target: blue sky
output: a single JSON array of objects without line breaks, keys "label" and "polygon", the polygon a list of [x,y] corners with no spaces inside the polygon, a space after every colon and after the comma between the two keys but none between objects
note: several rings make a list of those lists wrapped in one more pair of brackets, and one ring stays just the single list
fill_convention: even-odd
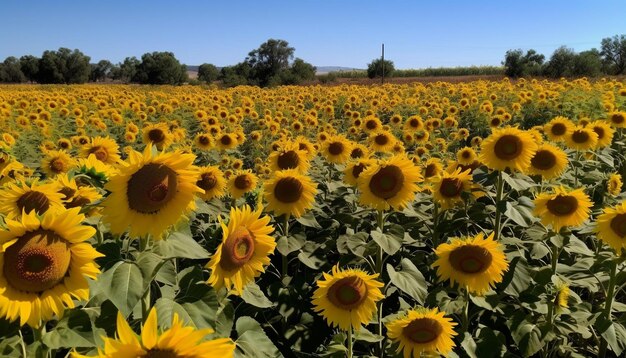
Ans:
[{"label": "blue sky", "polygon": [[393,60],[397,68],[419,68],[444,66],[499,65],[508,48],[534,48],[548,57],[561,44],[580,51],[599,46],[602,38],[626,33],[626,1],[559,0],[491,1],[484,0],[464,1],[318,1],[304,0],[232,1],[220,2],[184,0],[172,1],[93,0],[69,1],[0,0],[0,60],[10,55],[19,56],[26,54],[40,55],[46,49],[77,48],[92,57],[92,62],[107,58],[116,64],[128,56],[138,56],[153,51],[172,51],[184,63],[192,65],[211,63],[222,66],[234,64],[244,59],[248,52],[270,38],[286,39],[296,50],[295,55],[317,66],[331,65],[362,68],[380,53],[380,44],[385,42],[386,58]]}]

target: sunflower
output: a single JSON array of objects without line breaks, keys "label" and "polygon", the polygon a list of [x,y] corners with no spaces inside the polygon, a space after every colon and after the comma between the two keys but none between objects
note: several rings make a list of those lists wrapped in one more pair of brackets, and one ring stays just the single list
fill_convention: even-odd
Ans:
[{"label": "sunflower", "polygon": [[206,267],[211,270],[211,274],[207,282],[216,289],[225,287],[229,290],[233,290],[235,295],[241,295],[245,286],[265,271],[265,267],[270,263],[269,255],[273,254],[276,244],[275,239],[269,235],[275,230],[270,224],[270,216],[261,216],[262,208],[254,211],[246,205],[241,208],[231,208],[228,225],[224,224],[220,217],[220,224],[223,232],[222,241]]},{"label": "sunflower", "polygon": [[430,157],[424,164],[423,171],[425,180],[433,180],[443,172],[443,166],[440,159],[435,157]]},{"label": "sunflower", "polygon": [[306,152],[306,156],[308,160],[312,160],[315,156],[316,155],[316,151],[313,145],[306,137],[302,136],[298,136],[295,140],[295,144],[297,144],[298,145],[298,149],[303,151]]},{"label": "sunflower", "polygon": [[447,209],[454,207],[455,204],[463,202],[463,193],[472,195],[472,189],[474,186],[469,169],[462,172],[460,168],[457,168],[453,173],[443,172],[432,181],[433,198],[442,208]]},{"label": "sunflower", "polygon": [[237,171],[230,176],[228,180],[228,190],[231,195],[233,199],[238,199],[244,195],[244,194],[253,190],[256,188],[258,182],[258,178],[252,171],[248,169],[249,170],[241,170]]},{"label": "sunflower", "polygon": [[315,201],[315,196],[317,191],[315,182],[305,175],[300,174],[294,169],[289,170],[276,171],[271,179],[264,183],[264,196],[268,203],[267,208],[268,211],[273,211],[275,215],[287,214],[297,218],[303,216],[305,211],[311,209]]},{"label": "sunflower", "polygon": [[[141,337],[137,336],[119,311],[117,317],[117,339],[104,337],[104,349],[99,351],[98,355],[93,357],[106,358],[152,358],[159,357],[164,358],[169,357],[194,358],[233,357],[236,346],[230,338],[204,339],[215,332],[211,328],[199,329],[185,325],[176,312],[173,314],[170,328],[159,333],[157,310],[153,307],[150,311],[141,331]],[[73,354],[74,358],[91,357]]]},{"label": "sunflower", "polygon": [[85,216],[79,214],[79,208],[69,210],[57,211],[48,211],[40,218],[34,210],[24,215],[18,221],[6,220],[7,229],[0,233],[0,315],[11,321],[19,320],[21,325],[27,324],[35,328],[55,316],[62,317],[65,308],[75,308],[74,300],[89,300],[89,285],[84,276],[94,279],[100,272],[94,259],[103,256],[85,241],[92,237],[96,231],[93,227],[80,225]]},{"label": "sunflower", "polygon": [[423,308],[419,308],[414,310],[410,310],[396,319],[386,324],[388,337],[399,344],[397,352],[403,351],[404,358],[421,357],[424,352],[426,355],[447,356],[451,351],[455,344],[452,338],[458,334],[454,330],[455,323],[449,318],[445,318],[445,312],[439,312],[438,308],[431,309]]},{"label": "sunflower", "polygon": [[563,173],[567,166],[568,160],[566,153],[561,149],[549,143],[542,143],[538,148],[531,160],[531,164],[528,168],[528,173],[534,175],[541,175],[543,179],[547,180],[559,177]]},{"label": "sunflower", "polygon": [[195,195],[206,201],[216,198],[222,197],[224,194],[226,186],[226,180],[222,171],[216,166],[199,167],[198,178],[195,185],[204,191],[204,193],[199,192]]},{"label": "sunflower", "polygon": [[347,162],[350,157],[352,147],[352,143],[344,137],[339,135],[337,135],[329,138],[322,143],[322,152],[327,161],[331,163],[339,164],[343,164]]},{"label": "sunflower", "polygon": [[88,158],[79,158],[76,165],[77,169],[77,173],[86,175],[93,179],[99,182],[104,182],[108,181],[110,177],[117,174],[118,170],[114,167],[104,163],[97,159],[96,154],[90,154]]},{"label": "sunflower", "polygon": [[56,211],[63,210],[62,198],[62,194],[58,193],[58,189],[57,184],[53,182],[42,184],[36,181],[31,184],[22,181],[20,182],[8,183],[0,192],[0,212],[10,219],[19,218],[24,213],[28,214],[33,211],[37,214],[41,215],[48,211]]},{"label": "sunflower", "polygon": [[608,114],[608,118],[612,126],[616,128],[625,128],[626,126],[626,112],[612,112]]},{"label": "sunflower", "polygon": [[231,149],[235,149],[238,145],[238,143],[236,139],[233,134],[227,133],[222,133],[224,134],[220,134],[216,140],[217,147],[222,150]]},{"label": "sunflower", "polygon": [[615,173],[610,176],[608,181],[607,184],[607,189],[608,193],[614,196],[620,195],[623,184],[622,180],[622,176],[619,174]]},{"label": "sunflower", "polygon": [[381,131],[372,132],[369,137],[369,146],[375,151],[385,153],[389,152],[393,148],[397,141],[395,137],[389,132],[383,130],[379,130]]},{"label": "sunflower", "polygon": [[376,302],[385,297],[380,289],[385,285],[377,280],[378,274],[369,275],[364,271],[356,269],[339,270],[338,264],[332,268],[332,274],[323,273],[324,280],[317,280],[318,288],[314,291],[312,303],[315,307],[314,310],[322,315],[331,326],[337,326],[346,332],[352,328],[358,330],[364,324],[368,323],[376,311]]},{"label": "sunflower", "polygon": [[81,151],[81,158],[88,158],[92,153],[97,160],[109,165],[113,165],[117,164],[120,160],[119,151],[119,147],[116,142],[112,139],[108,137],[95,137],[90,140],[90,142],[82,146]]},{"label": "sunflower", "polygon": [[271,169],[275,171],[293,169],[302,174],[306,173],[310,165],[305,151],[299,150],[297,144],[291,144],[286,142],[281,145],[279,149],[272,152],[269,157],[269,164]]},{"label": "sunflower", "polygon": [[358,182],[358,178],[363,171],[377,162],[373,159],[367,158],[362,158],[355,160],[351,161],[346,167],[343,172],[344,173],[343,180],[345,183],[351,186],[356,187]]},{"label": "sunflower", "polygon": [[417,183],[423,180],[418,167],[416,167],[410,159],[403,155],[396,155],[388,159],[381,161],[376,164],[371,166],[361,173],[357,182],[358,187],[361,193],[359,200],[361,204],[366,205],[378,210],[387,210],[392,207],[395,210],[402,210],[408,203],[414,199],[416,193],[419,189]]},{"label": "sunflower", "polygon": [[209,134],[203,133],[198,133],[194,139],[194,143],[196,147],[202,150],[208,150],[213,148],[214,144],[213,139]]},{"label": "sunflower", "polygon": [[464,147],[459,150],[456,155],[458,163],[464,165],[468,165],[472,163],[477,160],[478,157],[476,153],[473,148],[469,147]]},{"label": "sunflower", "polygon": [[598,135],[593,129],[585,127],[576,126],[574,129],[565,136],[565,140],[566,144],[569,148],[581,151],[588,150],[595,148],[597,144],[598,140]]},{"label": "sunflower", "polygon": [[559,116],[554,118],[548,123],[544,127],[544,132],[551,141],[560,142],[564,141],[567,134],[571,132],[574,128],[574,125],[568,118]]},{"label": "sunflower", "polygon": [[414,132],[423,130],[424,126],[424,125],[423,121],[421,117],[417,115],[413,115],[408,118],[407,119],[404,124],[404,130]]},{"label": "sunflower", "polygon": [[555,304],[556,304],[558,308],[568,308],[568,302],[570,295],[570,289],[568,285],[565,283],[561,282],[556,285],[556,287],[557,291],[555,299]]},{"label": "sunflower", "polygon": [[562,227],[570,226],[575,227],[580,226],[589,216],[590,210],[592,203],[582,188],[568,192],[564,187],[555,188],[555,193],[540,193],[534,201],[535,206],[534,213],[537,217],[541,218],[541,222],[545,225],[552,225],[553,229],[558,233]]},{"label": "sunflower", "polygon": [[146,125],[142,130],[142,135],[143,143],[147,145],[155,146],[159,151],[163,150],[167,148],[172,144],[174,139],[170,131],[169,127],[167,123],[157,123]]},{"label": "sunflower", "polygon": [[611,145],[613,138],[615,130],[607,123],[603,121],[595,121],[591,123],[590,122],[589,127],[597,134],[598,138],[596,148],[603,148]]},{"label": "sunflower", "polygon": [[440,244],[434,251],[438,258],[433,264],[441,281],[450,279],[453,284],[457,283],[462,287],[466,287],[472,294],[482,295],[497,283],[501,282],[504,274],[508,269],[508,263],[500,244],[493,239],[493,232],[486,240],[481,232],[474,237],[458,238],[453,238],[451,243]]},{"label": "sunflower", "polygon": [[524,172],[528,167],[538,145],[533,140],[531,135],[524,131],[513,127],[508,127],[501,129],[495,129],[490,136],[485,139],[481,144],[481,151],[479,156],[479,160],[491,169],[498,170],[504,170],[509,168]]},{"label": "sunflower", "polygon": [[606,243],[620,255],[622,248],[626,248],[626,201],[623,202],[612,208],[608,207],[603,209],[603,212],[597,217],[595,230],[598,238]]},{"label": "sunflower", "polygon": [[44,172],[48,176],[52,177],[59,174],[66,173],[76,164],[75,160],[67,153],[63,150],[58,151],[54,150],[46,153],[46,154],[41,163],[41,168]]},{"label": "sunflower", "polygon": [[134,151],[130,152],[128,160],[120,169],[119,173],[111,177],[105,188],[112,193],[103,201],[103,209],[104,221],[111,223],[111,232],[120,234],[129,229],[130,237],[137,237],[151,234],[155,239],[159,239],[164,231],[170,226],[177,223],[182,216],[195,208],[194,198],[196,193],[203,191],[195,185],[197,178],[196,168],[192,164],[195,158],[193,154],[184,154],[179,151],[167,153],[160,152],[155,155],[152,154],[152,147],[149,143],[142,153]]}]

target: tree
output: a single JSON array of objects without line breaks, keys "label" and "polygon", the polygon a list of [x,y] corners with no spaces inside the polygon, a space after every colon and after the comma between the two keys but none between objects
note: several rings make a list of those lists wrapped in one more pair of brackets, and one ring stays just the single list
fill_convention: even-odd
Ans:
[{"label": "tree", "polygon": [[61,48],[57,51],[52,51],[48,50],[44,52],[39,62],[39,69],[37,79],[39,83],[64,83],[69,84],[80,83],[84,83],[88,81],[91,69],[90,62],[90,57],[85,55],[77,49],[73,51],[66,48]]},{"label": "tree", "polygon": [[201,65],[200,65],[198,69],[198,80],[203,81],[209,83],[213,82],[217,80],[220,74],[220,72],[217,67],[211,64],[206,63]]},{"label": "tree", "polygon": [[582,52],[577,55],[574,60],[572,71],[572,75],[577,76],[590,76],[592,77],[597,76],[601,73],[602,67],[602,61],[600,53],[597,49],[590,49],[592,50]]},{"label": "tree", "polygon": [[574,71],[574,65],[577,54],[573,49],[562,46],[555,50],[550,59],[546,65],[544,69],[544,75],[550,77],[557,78],[565,76],[572,76]]},{"label": "tree", "polygon": [[251,75],[251,66],[246,62],[242,62],[236,65],[224,67],[220,70],[220,74],[219,78],[224,86],[231,87],[248,84],[249,79]]},{"label": "tree", "polygon": [[138,68],[141,63],[137,58],[133,56],[134,57],[126,57],[123,62],[113,67],[111,72],[111,77],[115,80],[119,80],[126,83],[130,82],[136,75]]},{"label": "tree", "polygon": [[531,49],[527,51],[525,56],[520,48],[515,50],[508,50],[505,55],[505,59],[503,63],[505,70],[505,74],[509,77],[516,78],[526,76],[533,76],[540,75],[543,62],[545,58],[543,54],[538,54],[535,50]]},{"label": "tree", "polygon": [[391,77],[395,70],[394,63],[389,60],[384,60],[380,59],[376,59],[368,64],[367,73],[369,78],[381,77],[383,74],[383,68],[384,70],[384,77]]},{"label": "tree", "polygon": [[626,35],[615,35],[614,37],[602,39],[601,44],[601,51],[600,51],[605,69],[605,72],[617,75],[626,73]]},{"label": "tree", "polygon": [[289,68],[289,62],[293,57],[295,49],[289,46],[288,42],[284,40],[270,39],[261,45],[258,49],[251,51],[245,61],[251,68],[251,75],[249,79],[253,82],[263,87],[267,86],[273,78]]},{"label": "tree", "polygon": [[296,58],[290,68],[290,71],[295,78],[299,81],[303,81],[311,80],[315,79],[316,67],[310,64],[299,58]]},{"label": "tree", "polygon": [[20,67],[22,72],[25,76],[28,81],[33,82],[37,81],[37,78],[39,70],[39,63],[40,59],[34,56],[30,55],[27,55],[20,57]]},{"label": "tree", "polygon": [[101,80],[105,80],[106,78],[110,78],[112,69],[113,69],[113,65],[110,61],[106,60],[102,60],[95,64],[91,64],[91,72],[90,81],[97,82]]},{"label": "tree", "polygon": [[15,57],[11,56],[5,59],[0,65],[0,82],[17,83],[25,82],[27,77],[22,73],[19,60]]},{"label": "tree", "polygon": [[132,78],[132,82],[137,82],[145,84],[165,84],[176,85],[184,83],[188,80],[187,69],[185,65],[180,64],[172,52],[154,52],[144,54],[135,74]]}]

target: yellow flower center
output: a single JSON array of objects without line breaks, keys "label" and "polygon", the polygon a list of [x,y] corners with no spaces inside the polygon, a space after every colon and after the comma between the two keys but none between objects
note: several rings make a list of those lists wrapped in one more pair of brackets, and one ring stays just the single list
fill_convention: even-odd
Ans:
[{"label": "yellow flower center", "polygon": [[500,138],[497,141],[494,148],[494,153],[499,159],[504,160],[512,160],[518,157],[522,153],[523,145],[522,141],[518,136],[514,135],[505,135]]},{"label": "yellow flower center", "polygon": [[351,310],[360,306],[367,296],[367,286],[364,280],[356,276],[352,276],[348,277],[345,277],[337,281],[328,289],[327,296],[328,300],[335,306],[344,310]]},{"label": "yellow flower center", "polygon": [[552,199],[547,202],[547,207],[551,214],[558,216],[567,216],[572,214],[576,211],[578,207],[578,203],[577,199],[573,196],[565,195],[559,195]]},{"label": "yellow flower center", "polygon": [[534,156],[531,160],[531,165],[535,168],[542,170],[548,170],[552,168],[556,165],[557,159],[555,154],[549,150],[538,150]]},{"label": "yellow flower center", "polygon": [[403,335],[412,341],[419,344],[425,344],[436,340],[443,331],[441,324],[435,320],[430,318],[419,318],[410,322],[407,326],[403,328]]},{"label": "yellow flower center", "polygon": [[304,188],[302,182],[296,178],[292,177],[286,177],[278,180],[275,186],[274,191],[274,195],[279,202],[286,203],[293,203],[298,201],[301,197],[303,193]]},{"label": "yellow flower center", "polygon": [[176,195],[178,181],[176,172],[170,168],[164,165],[151,163],[144,166],[131,176],[128,182],[127,193],[128,203],[130,208],[135,211],[146,214],[152,214],[157,212],[167,205],[167,203]]},{"label": "yellow flower center", "polygon": [[240,268],[250,260],[254,254],[255,244],[252,234],[244,227],[239,227],[232,233],[231,233],[222,247],[222,252],[219,263],[223,269],[230,271]]},{"label": "yellow flower center", "polygon": [[383,199],[388,199],[393,197],[401,191],[404,181],[404,175],[401,170],[401,169],[394,165],[389,165],[382,168],[375,174],[371,178],[369,185],[371,192],[376,196]]},{"label": "yellow flower center", "polygon": [[50,202],[46,195],[40,192],[36,191],[30,191],[20,196],[16,203],[16,204],[20,212],[24,211],[28,213],[34,210],[39,215],[41,215],[47,211],[50,206]]},{"label": "yellow flower center", "polygon": [[626,214],[618,214],[611,220],[610,225],[611,229],[613,230],[615,234],[622,238],[626,238]]},{"label": "yellow flower center", "polygon": [[300,159],[297,153],[293,149],[285,152],[278,155],[277,161],[277,165],[281,170],[289,169],[293,169],[298,167]]},{"label": "yellow flower center", "polygon": [[8,282],[13,288],[30,293],[39,293],[58,285],[65,277],[70,265],[71,253],[68,242],[54,232],[47,230],[39,230],[26,233],[5,251],[3,272]]},{"label": "yellow flower center", "polygon": [[449,262],[455,270],[468,274],[474,274],[483,272],[489,268],[493,259],[492,255],[486,248],[475,245],[465,245],[457,248],[452,251],[449,256]]}]

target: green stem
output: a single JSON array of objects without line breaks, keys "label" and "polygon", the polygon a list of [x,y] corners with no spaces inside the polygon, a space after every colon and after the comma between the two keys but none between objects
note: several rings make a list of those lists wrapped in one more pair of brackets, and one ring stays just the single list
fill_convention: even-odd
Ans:
[{"label": "green stem", "polygon": [[463,332],[469,332],[469,313],[470,299],[470,295],[468,287],[465,287],[465,304],[463,317],[462,326]]},{"label": "green stem", "polygon": [[580,163],[580,151],[577,151],[576,154],[576,166],[574,170],[574,180],[575,178],[574,188],[577,188],[578,186],[578,180],[579,166],[578,166]]},{"label": "green stem", "polygon": [[[555,276],[557,273],[557,267],[560,251],[556,244],[552,243],[551,267],[552,276]],[[556,302],[555,303],[556,298],[553,298],[547,302],[548,306],[547,321],[549,327],[552,327],[553,322],[554,318],[554,309]]]},{"label": "green stem", "polygon": [[352,358],[353,356],[353,330],[352,326],[351,326],[348,331],[347,340],[347,345],[348,351],[347,356],[348,358]]},{"label": "green stem", "polygon": [[[288,274],[288,255],[282,255],[282,268],[281,273],[283,278],[285,278]],[[284,234],[288,241],[289,239],[289,224],[290,214],[284,214],[284,220],[283,224]]]},{"label": "green stem", "polygon": [[151,290],[150,283],[149,285],[144,292],[144,293],[141,299],[142,321],[143,322],[145,323],[148,317],[151,305]]},{"label": "green stem", "polygon": [[[609,284],[606,299],[604,311],[603,313],[605,317],[605,319],[610,320],[611,316],[612,305],[615,291],[616,279],[616,272],[617,264],[616,260],[611,260],[610,265]],[[604,358],[606,355],[606,351],[608,347],[608,342],[603,337],[601,344],[599,353],[599,357]]]},{"label": "green stem", "polygon": [[437,229],[438,229],[439,214],[439,207],[437,203],[435,201],[433,209],[433,247],[436,248],[439,244],[439,233]]},{"label": "green stem", "polygon": [[499,241],[501,228],[501,221],[502,213],[500,209],[500,203],[502,199],[504,183],[502,173],[502,171],[498,171],[498,176],[496,186],[496,213],[494,225],[494,239],[496,242]]},{"label": "green stem", "polygon": [[[376,253],[376,261],[375,265],[376,271],[380,276],[378,277],[382,279],[383,255],[383,250],[380,244]],[[382,307],[383,301],[381,300],[377,302],[377,315],[378,335],[381,336],[383,335],[382,312]],[[384,213],[381,209],[377,213],[377,224],[383,234],[384,232]],[[381,340],[378,347],[379,351],[379,357],[382,357],[384,352],[383,353],[384,344],[382,340]]]}]

